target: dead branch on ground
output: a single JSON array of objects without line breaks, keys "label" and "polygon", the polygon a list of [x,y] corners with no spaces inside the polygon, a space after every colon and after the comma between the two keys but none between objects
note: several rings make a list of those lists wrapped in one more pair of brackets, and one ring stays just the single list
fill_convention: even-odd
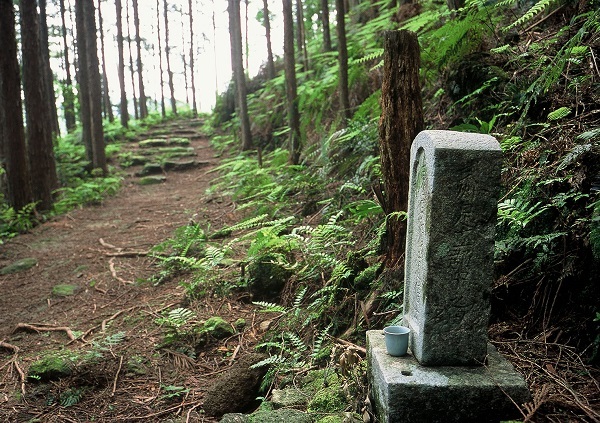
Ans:
[{"label": "dead branch on ground", "polygon": [[71,341],[77,340],[72,331],[69,327],[58,326],[54,326],[43,324],[36,324],[18,323],[13,332],[14,333],[21,331],[38,332],[53,332],[51,331],[65,332],[68,337]]}]

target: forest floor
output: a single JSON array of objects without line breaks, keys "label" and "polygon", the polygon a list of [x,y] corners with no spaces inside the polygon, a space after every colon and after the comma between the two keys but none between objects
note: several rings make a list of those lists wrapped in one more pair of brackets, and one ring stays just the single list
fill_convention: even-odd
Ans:
[{"label": "forest floor", "polygon": [[[170,238],[175,230],[193,221],[214,231],[239,221],[234,202],[205,192],[216,175],[210,172],[219,164],[208,139],[199,132],[200,121],[169,122],[149,132],[144,138],[171,137],[188,138],[196,154],[194,161],[199,165],[185,170],[164,172],[165,181],[156,185],[139,185],[141,165],[123,169],[124,180],[121,190],[98,205],[86,206],[55,218],[0,246],[0,269],[21,259],[34,258],[36,265],[26,270],[0,277],[0,422],[135,422],[217,422],[204,414],[202,409],[205,392],[239,359],[252,351],[273,316],[257,312],[245,293],[231,293],[225,297],[209,292],[193,302],[188,301],[182,282],[192,276],[183,274],[158,283],[152,283],[152,277],[160,272],[159,264],[148,253],[152,247]],[[572,348],[550,341],[548,337],[529,339],[513,336],[519,330],[513,323],[497,322],[490,329],[491,340],[525,376],[533,394],[532,402],[521,410],[526,421],[598,421],[598,371],[584,364]],[[230,324],[245,319],[246,326],[233,336],[220,340],[212,339],[196,348],[194,359],[162,345],[165,341],[164,313],[182,306],[194,311],[197,323],[218,315]],[[70,375],[40,383],[27,377],[30,366],[43,357],[64,357],[74,363]],[[140,145],[134,142],[123,144],[122,152],[138,153]]]},{"label": "forest floor", "polygon": [[[206,296],[194,310],[199,321],[217,315],[230,323],[242,318],[249,322],[242,334],[220,341],[209,342],[192,363],[173,351],[156,349],[165,332],[156,322],[165,310],[183,306],[185,299],[180,277],[157,285],[146,281],[159,270],[147,253],[150,248],[170,237],[175,229],[195,219],[214,228],[234,223],[232,203],[205,194],[213,175],[209,173],[217,162],[206,138],[196,131],[197,126],[182,127],[180,121],[165,125],[174,136],[189,138],[197,154],[195,160],[204,165],[181,172],[168,172],[165,183],[141,186],[134,174],[141,166],[127,168],[122,188],[117,195],[108,198],[99,205],[83,207],[56,218],[0,246],[0,268],[20,259],[34,258],[38,264],[28,270],[0,277],[0,420],[9,422],[159,421],[217,421],[201,415],[202,394],[238,357],[255,344],[264,314],[256,314],[252,306],[230,297]],[[76,369],[71,376],[49,383],[24,382],[30,364],[54,351],[62,351],[67,357],[82,357],[94,351],[104,355],[98,363]],[[76,286],[74,295],[64,295],[60,288],[64,285]],[[107,342],[107,338],[121,332],[126,336],[119,342]]]}]

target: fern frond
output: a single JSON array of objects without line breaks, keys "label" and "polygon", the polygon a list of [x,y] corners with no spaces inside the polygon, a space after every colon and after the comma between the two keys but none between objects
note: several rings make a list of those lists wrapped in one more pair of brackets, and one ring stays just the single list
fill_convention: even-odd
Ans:
[{"label": "fern frond", "polygon": [[561,107],[558,109],[553,111],[548,114],[547,119],[550,121],[554,121],[559,120],[567,116],[571,113],[571,108],[567,107]]},{"label": "fern frond", "polygon": [[286,362],[287,358],[279,355],[274,355],[262,360],[255,364],[249,367],[252,369],[268,366],[281,364]]},{"label": "fern frond", "polygon": [[258,302],[253,302],[253,304],[263,308],[260,312],[267,312],[286,313],[288,312],[287,308],[281,305],[273,303],[261,301],[256,301]]},{"label": "fern frond", "polygon": [[556,0],[540,0],[530,8],[524,15],[519,18],[514,22],[503,29],[505,32],[517,26],[520,26],[532,20],[534,17],[543,12],[551,6]]},{"label": "fern frond", "polygon": [[354,59],[349,62],[349,64],[358,64],[368,62],[374,60],[378,58],[383,57],[384,53],[384,49],[377,49],[377,50],[360,58]]},{"label": "fern frond", "polygon": [[583,141],[590,141],[596,138],[600,137],[600,128],[597,128],[592,130],[583,133],[577,136],[576,138]]}]

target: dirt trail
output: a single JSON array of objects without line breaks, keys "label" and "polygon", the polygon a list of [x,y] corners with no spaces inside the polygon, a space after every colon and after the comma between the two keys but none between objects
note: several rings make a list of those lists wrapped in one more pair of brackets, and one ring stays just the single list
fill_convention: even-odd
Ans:
[{"label": "dirt trail", "polygon": [[[174,229],[187,223],[192,217],[215,228],[232,222],[232,205],[207,198],[205,192],[214,175],[207,173],[216,162],[208,140],[195,132],[194,127],[182,128],[179,122],[166,127],[180,137],[188,137],[197,154],[196,161],[205,162],[204,166],[182,172],[166,172],[166,183],[144,186],[139,185],[134,174],[140,167],[128,168],[121,192],[97,206],[87,206],[46,223],[0,247],[0,268],[20,259],[34,257],[39,264],[26,271],[0,276],[0,340],[18,347],[20,353],[0,348],[0,420],[20,422],[34,418],[38,421],[132,421],[140,418],[150,421],[164,421],[171,414],[186,417],[199,416],[202,393],[229,363],[232,351],[246,349],[244,342],[252,342],[252,336],[207,345],[195,360],[182,364],[176,353],[168,354],[155,348],[164,335],[154,322],[162,310],[180,306],[185,296],[178,278],[154,287],[151,283],[138,283],[158,271],[149,258],[143,255],[122,256],[124,252],[143,252],[169,237]],[[20,398],[20,370],[26,373],[29,365],[47,352],[62,349],[82,353],[90,349],[90,344],[78,340],[70,343],[65,331],[13,332],[19,323],[69,328],[77,333],[87,333],[88,342],[119,330],[125,332],[126,340],[103,353],[102,363],[87,372],[80,370],[70,378],[49,384],[25,383],[25,398]],[[232,300],[209,298],[196,311],[199,319],[218,313],[229,322],[241,316],[253,321],[253,310]],[[69,407],[60,406],[56,398],[75,388],[81,389],[81,400]],[[59,296],[52,289],[60,284],[77,285],[75,295]],[[164,386],[185,386],[181,394],[170,397],[164,395]],[[125,369],[133,357],[144,367],[138,372]],[[252,325],[249,334],[256,335]],[[102,332],[102,321],[107,332]]]}]

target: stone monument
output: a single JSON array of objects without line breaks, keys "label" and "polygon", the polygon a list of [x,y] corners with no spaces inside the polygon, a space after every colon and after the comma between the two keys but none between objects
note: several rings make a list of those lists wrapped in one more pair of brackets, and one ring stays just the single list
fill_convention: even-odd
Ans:
[{"label": "stone monument", "polygon": [[405,275],[403,324],[411,329],[409,345],[411,354],[404,357],[391,357],[386,352],[381,330],[367,332],[369,373],[375,405],[380,422],[387,423],[401,422],[496,421],[519,415],[515,404],[524,403],[530,396],[524,380],[488,341],[487,334],[490,306],[489,298],[493,276],[494,230],[496,222],[502,156],[498,142],[489,135],[459,133],[448,131],[422,131],[412,144]]}]

